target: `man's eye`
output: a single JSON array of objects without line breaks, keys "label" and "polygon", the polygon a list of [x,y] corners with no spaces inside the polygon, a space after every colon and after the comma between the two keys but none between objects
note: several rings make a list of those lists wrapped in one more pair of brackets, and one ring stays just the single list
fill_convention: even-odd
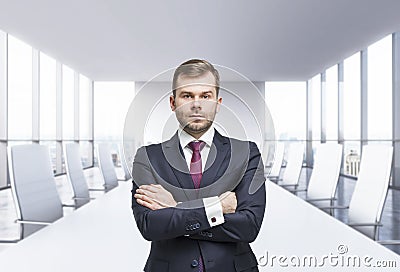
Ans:
[{"label": "man's eye", "polygon": [[188,95],[185,95],[182,97],[186,98],[190,98],[192,96]]},{"label": "man's eye", "polygon": [[204,100],[205,99],[208,99],[209,97],[209,95],[203,95]]}]

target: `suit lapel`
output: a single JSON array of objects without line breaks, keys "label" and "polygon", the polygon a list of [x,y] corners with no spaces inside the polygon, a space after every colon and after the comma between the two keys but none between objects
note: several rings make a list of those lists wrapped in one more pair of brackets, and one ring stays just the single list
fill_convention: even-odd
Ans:
[{"label": "suit lapel", "polygon": [[203,188],[215,182],[217,174],[221,168],[221,166],[224,161],[229,153],[230,147],[229,140],[221,135],[215,130],[214,138],[206,163],[205,170],[202,177],[201,183],[201,187]]},{"label": "suit lapel", "polygon": [[194,189],[194,185],[185,159],[184,154],[179,142],[179,138],[176,132],[175,135],[168,141],[162,144],[163,153],[169,165],[169,167],[172,171],[176,179],[174,185],[181,188],[186,189]]}]

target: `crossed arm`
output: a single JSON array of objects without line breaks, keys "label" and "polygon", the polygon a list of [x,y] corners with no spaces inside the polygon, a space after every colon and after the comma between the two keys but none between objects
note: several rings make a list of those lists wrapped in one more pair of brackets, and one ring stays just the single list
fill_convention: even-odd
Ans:
[{"label": "crossed arm", "polygon": [[[159,184],[152,184],[148,185],[140,185],[133,197],[136,199],[137,203],[152,210],[157,210],[170,207],[176,207],[177,203],[174,199],[171,193],[169,192]],[[235,213],[237,205],[236,193],[228,191],[218,196],[221,204],[223,214]]]},{"label": "crossed arm", "polygon": [[[255,144],[250,144],[250,153],[248,166],[242,179],[233,192],[226,192],[219,196],[225,222],[217,226],[211,227],[207,218],[204,207],[189,209],[176,208],[177,204],[172,195],[160,185],[156,184],[137,186],[134,182],[132,193],[132,207],[138,227],[145,239],[153,241],[159,240],[170,239],[183,236],[193,239],[198,239],[222,242],[252,242],[256,237],[260,229],[264,214],[265,208],[265,191],[263,166],[260,154]],[[249,187],[254,179],[261,184],[260,188],[253,194],[249,194]],[[141,165],[141,171],[147,171],[151,172],[147,165]],[[186,226],[198,225],[197,229],[191,229]]]}]

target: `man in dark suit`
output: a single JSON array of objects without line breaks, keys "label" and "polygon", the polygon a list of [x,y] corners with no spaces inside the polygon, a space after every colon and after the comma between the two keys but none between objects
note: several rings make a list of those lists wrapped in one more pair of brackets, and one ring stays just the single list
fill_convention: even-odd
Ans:
[{"label": "man in dark suit", "polygon": [[137,226],[144,238],[152,242],[151,251],[143,271],[159,272],[170,271],[174,272],[199,271],[213,272],[258,271],[256,258],[249,245],[257,236],[263,220],[266,199],[264,169],[260,153],[255,143],[225,137],[213,128],[212,124],[223,98],[218,97],[219,91],[219,73],[208,61],[194,59],[181,64],[175,71],[173,81],[173,93],[170,98],[170,107],[175,113],[180,126],[175,135],[169,140],[162,143],[139,148],[136,154],[132,171],[133,178],[132,207]]}]

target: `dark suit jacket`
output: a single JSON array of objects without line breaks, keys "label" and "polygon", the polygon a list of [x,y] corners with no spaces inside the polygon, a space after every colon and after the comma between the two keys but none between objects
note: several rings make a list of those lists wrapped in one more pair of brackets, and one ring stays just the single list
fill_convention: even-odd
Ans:
[{"label": "dark suit jacket", "polygon": [[[159,272],[175,272],[198,271],[196,261],[202,255],[206,272],[258,271],[257,261],[249,245],[257,236],[263,220],[266,199],[264,169],[259,150],[254,143],[236,140],[231,138],[223,137],[216,130],[202,178],[200,190],[195,190],[179,141],[177,133],[168,141],[162,143],[139,148],[133,164],[133,176],[132,207],[137,226],[144,238],[152,242],[151,249],[144,271]],[[138,204],[133,196],[138,185],[158,183],[171,192],[175,200],[181,202],[177,208],[167,208],[153,211]],[[224,215],[225,220],[223,224],[210,228],[201,198],[219,195],[229,190],[236,192],[237,202],[236,213]]]}]

